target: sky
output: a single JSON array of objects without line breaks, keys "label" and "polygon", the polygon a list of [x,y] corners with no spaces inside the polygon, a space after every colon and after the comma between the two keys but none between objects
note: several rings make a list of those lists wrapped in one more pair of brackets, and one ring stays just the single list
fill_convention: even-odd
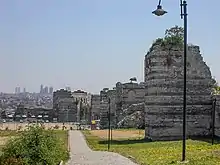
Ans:
[{"label": "sky", "polygon": [[[69,86],[74,90],[79,89],[88,91],[92,93],[98,93],[104,87],[113,88],[117,82],[125,82],[129,81],[130,77],[137,77],[139,82],[144,80],[143,70],[144,64],[144,57],[152,43],[157,37],[163,37],[165,30],[176,25],[182,26],[184,21],[180,19],[180,11],[179,0],[162,0],[163,8],[169,12],[164,17],[157,17],[151,14],[158,4],[158,0],[49,0],[0,0],[0,92],[14,92],[15,86],[25,87],[27,91],[34,92],[39,92],[41,84],[51,86],[57,89]],[[188,42],[199,45],[203,58],[212,71],[212,75],[220,82],[219,63],[220,47],[220,25],[219,12],[220,0],[214,0],[210,1],[204,0],[188,0]]]}]

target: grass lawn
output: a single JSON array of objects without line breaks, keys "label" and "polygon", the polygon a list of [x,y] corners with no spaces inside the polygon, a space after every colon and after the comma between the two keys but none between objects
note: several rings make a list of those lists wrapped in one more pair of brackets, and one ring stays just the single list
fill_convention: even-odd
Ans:
[{"label": "grass lawn", "polygon": [[[171,164],[173,165],[182,164],[177,161],[181,160],[182,145],[182,141],[160,142],[146,142],[137,138],[135,140],[134,138],[129,140],[124,138],[122,139],[118,139],[113,137],[113,140],[109,151],[120,153],[120,154],[135,160],[138,163],[142,165],[167,165]],[[187,140],[187,147],[186,154],[188,162],[187,165],[220,165],[220,142],[212,146],[211,144],[203,141]],[[87,140],[88,145],[94,150],[100,150],[104,151],[107,150],[107,143],[106,138],[98,136],[92,131],[82,131]]]},{"label": "grass lawn", "polygon": [[53,132],[55,133],[57,137],[61,139],[62,143],[63,142],[66,149],[69,150],[68,147],[68,131],[60,130],[54,130]]}]

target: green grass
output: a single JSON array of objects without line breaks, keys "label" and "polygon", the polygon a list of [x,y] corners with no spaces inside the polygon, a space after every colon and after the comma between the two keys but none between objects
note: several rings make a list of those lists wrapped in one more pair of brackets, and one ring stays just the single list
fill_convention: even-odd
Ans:
[{"label": "green grass", "polygon": [[68,150],[69,150],[68,147],[68,131],[62,130],[54,130],[53,132],[55,133],[57,137],[61,139],[64,144],[65,148]]},{"label": "green grass", "polygon": [[[114,138],[110,148],[110,151],[119,153],[120,154],[133,159],[137,162],[142,165],[170,165],[168,164],[176,165],[181,163],[177,162],[181,160],[182,145],[181,141],[159,142],[144,142],[144,140],[114,140]],[[209,143],[202,141],[191,140],[187,140],[187,147],[186,154],[188,162],[187,165],[220,165],[220,143],[212,145]],[[91,134],[90,131],[82,131],[87,140],[88,145],[94,150],[99,150],[103,151],[107,150],[107,144],[106,139],[102,139]]]},{"label": "green grass", "polygon": [[20,134],[21,132],[20,131],[18,132],[19,131],[7,130],[0,130],[0,137],[12,136],[16,136]]}]

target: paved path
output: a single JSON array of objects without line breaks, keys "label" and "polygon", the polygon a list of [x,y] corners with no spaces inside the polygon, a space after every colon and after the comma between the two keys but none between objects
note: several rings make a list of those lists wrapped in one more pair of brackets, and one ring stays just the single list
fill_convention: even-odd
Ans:
[{"label": "paved path", "polygon": [[116,153],[111,152],[93,151],[88,147],[83,135],[80,131],[70,131],[69,134],[71,157],[70,162],[69,160],[68,165],[137,165],[128,159]]}]

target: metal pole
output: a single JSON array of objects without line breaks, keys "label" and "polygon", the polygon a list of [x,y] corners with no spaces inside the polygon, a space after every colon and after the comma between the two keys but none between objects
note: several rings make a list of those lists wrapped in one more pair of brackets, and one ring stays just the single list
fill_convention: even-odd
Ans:
[{"label": "metal pole", "polygon": [[215,114],[216,102],[216,98],[215,98],[213,103],[213,107],[212,118],[212,146],[214,144],[215,130]]},{"label": "metal pole", "polygon": [[111,143],[112,141],[113,137],[112,130],[113,132],[113,127],[111,125]]},{"label": "metal pole", "polygon": [[182,5],[181,3],[181,7],[183,6],[184,25],[184,82],[183,99],[183,135],[182,139],[183,137],[182,146],[182,161],[185,161],[186,153],[186,114],[187,116],[186,109],[187,104],[186,101],[186,82],[187,66],[187,4],[186,0],[184,0],[183,3]]},{"label": "metal pole", "polygon": [[108,105],[109,103],[108,108],[108,152],[110,148],[110,131],[111,127],[110,129],[111,125],[110,118],[111,120],[110,115],[110,98],[108,98]]}]

